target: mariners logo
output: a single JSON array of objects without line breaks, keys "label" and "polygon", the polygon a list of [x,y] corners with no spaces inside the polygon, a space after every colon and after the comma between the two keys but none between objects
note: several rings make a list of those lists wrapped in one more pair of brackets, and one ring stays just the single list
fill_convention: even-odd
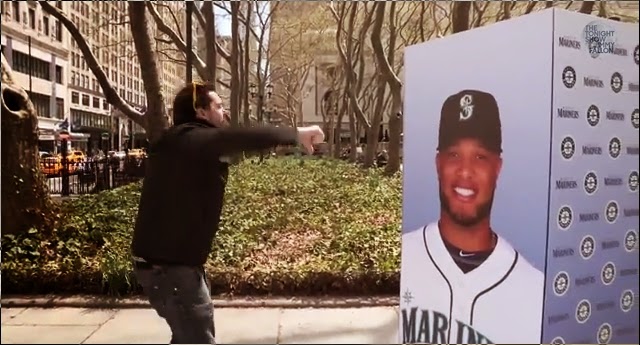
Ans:
[{"label": "mariners logo", "polygon": [[570,278],[567,272],[561,271],[555,277],[553,282],[553,286],[554,294],[559,297],[564,295],[568,290],[570,286]]},{"label": "mariners logo", "polygon": [[603,267],[601,273],[601,277],[603,284],[608,285],[612,284],[615,279],[616,275],[616,270],[615,265],[611,262],[607,262]]},{"label": "mariners logo", "polygon": [[624,290],[622,294],[620,300],[620,307],[623,312],[629,312],[632,308],[634,305],[635,300],[634,302],[635,297],[633,291],[631,290]]},{"label": "mariners logo", "polygon": [[613,137],[610,141],[608,146],[609,154],[611,158],[616,159],[620,156],[622,150],[621,143],[620,139],[616,137]]},{"label": "mariners logo", "polygon": [[585,191],[588,195],[592,195],[593,194],[597,191],[598,185],[597,175],[593,172],[589,172],[585,177],[584,182],[584,187]]},{"label": "mariners logo", "polygon": [[565,342],[563,338],[561,337],[555,337],[550,343],[550,344],[555,345],[561,345],[565,344]]},{"label": "mariners logo", "polygon": [[611,78],[611,87],[614,92],[614,93],[618,93],[622,90],[623,84],[623,78],[621,74],[617,72],[614,72]]},{"label": "mariners logo", "polygon": [[580,246],[580,255],[581,255],[583,259],[587,260],[593,256],[596,247],[595,240],[593,236],[587,235],[582,240]]},{"label": "mariners logo", "polygon": [[596,105],[592,105],[588,108],[586,117],[588,124],[592,127],[594,127],[598,125],[600,118],[600,113],[599,109]]},{"label": "mariners logo", "polygon": [[631,123],[634,128],[637,129],[640,127],[640,110],[635,108],[631,115]]},{"label": "mariners logo", "polygon": [[615,223],[619,214],[619,207],[616,201],[610,201],[607,205],[605,209],[605,217],[607,221],[611,224]]},{"label": "mariners logo", "polygon": [[637,45],[634,50],[633,54],[633,58],[636,65],[639,65],[640,59],[639,54],[640,54],[639,50],[639,46]]},{"label": "mariners logo", "polygon": [[606,323],[605,323],[600,326],[598,330],[597,337],[598,344],[608,344],[610,341],[612,337],[612,328],[610,324]]},{"label": "mariners logo", "polygon": [[569,88],[573,88],[575,85],[577,80],[576,73],[573,67],[569,66],[565,67],[562,73],[562,80],[565,87]]},{"label": "mariners logo", "polygon": [[628,181],[628,187],[631,192],[636,192],[638,189],[639,178],[638,171],[632,171],[629,176]]},{"label": "mariners logo", "polygon": [[637,246],[638,240],[638,235],[636,231],[634,230],[629,230],[625,235],[624,243],[624,247],[627,252],[631,252],[635,250]]},{"label": "mariners logo", "polygon": [[460,113],[459,118],[461,121],[468,120],[473,114],[474,105],[473,104],[473,96],[471,95],[465,94],[467,95],[462,96],[460,100]]},{"label": "mariners logo", "polygon": [[568,206],[564,206],[559,210],[558,217],[558,224],[561,230],[566,230],[571,226],[573,217],[572,209]]},{"label": "mariners logo", "polygon": [[561,153],[563,158],[567,160],[571,159],[574,155],[575,154],[576,146],[575,142],[573,138],[569,136],[567,136],[562,140],[561,145]]},{"label": "mariners logo", "polygon": [[590,317],[591,313],[591,305],[589,301],[585,299],[581,301],[580,301],[576,309],[576,314],[575,316],[578,323],[582,324],[586,322]]}]

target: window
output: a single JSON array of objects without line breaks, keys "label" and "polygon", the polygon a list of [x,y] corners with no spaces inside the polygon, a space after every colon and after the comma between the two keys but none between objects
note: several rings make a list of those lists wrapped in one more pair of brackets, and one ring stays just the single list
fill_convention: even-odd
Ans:
[{"label": "window", "polygon": [[50,96],[32,92],[28,92],[28,93],[33,104],[38,117],[42,117],[49,118],[51,117],[50,110]]},{"label": "window", "polygon": [[[71,81],[71,85],[76,85],[76,80],[77,76],[76,72],[72,72]],[[77,105],[77,102],[73,102],[76,103]]]},{"label": "window", "polygon": [[36,24],[35,9],[31,8],[29,8],[28,12],[29,20],[29,24],[31,28],[31,29],[35,30],[36,28]]},{"label": "window", "polygon": [[44,35],[49,36],[50,34],[49,20],[48,16],[44,16],[43,19],[43,29]]},{"label": "window", "polygon": [[95,108],[99,109],[100,107],[100,99],[97,97],[93,97],[93,108]]},{"label": "window", "polygon": [[102,101],[103,110],[109,110],[109,104],[106,100],[106,99]]},{"label": "window", "polygon": [[132,93],[131,91],[127,91],[127,96],[126,100],[130,102],[132,101],[133,97],[132,98]]},{"label": "window", "polygon": [[50,69],[50,63],[46,61],[42,60],[18,51],[13,49],[12,53],[13,65],[13,69],[17,72],[29,75],[33,77],[46,80],[51,81]]},{"label": "window", "polygon": [[55,75],[56,83],[60,84],[64,84],[63,81],[63,74],[62,67],[56,65],[55,68]]},{"label": "window", "polygon": [[91,96],[84,94],[82,96],[82,105],[85,106],[90,106],[90,97]]},{"label": "window", "polygon": [[73,104],[79,104],[79,93],[74,91],[72,91],[71,96],[71,100]]},{"label": "window", "polygon": [[62,98],[56,98],[56,118],[59,119],[63,119],[64,117],[64,99]]},{"label": "window", "polygon": [[[62,34],[63,35],[62,31],[62,27],[59,21],[56,21],[55,24],[55,37],[57,41],[62,42],[63,40]],[[74,40],[73,42],[75,42]]]},{"label": "window", "polygon": [[20,22],[20,2],[18,1],[12,1],[12,9],[13,17],[16,22]]}]

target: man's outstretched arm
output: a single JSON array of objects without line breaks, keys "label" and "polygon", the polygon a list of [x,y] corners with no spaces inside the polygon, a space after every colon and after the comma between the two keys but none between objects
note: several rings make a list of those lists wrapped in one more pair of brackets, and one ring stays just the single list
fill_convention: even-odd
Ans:
[{"label": "man's outstretched arm", "polygon": [[295,128],[287,127],[226,127],[224,128],[193,128],[184,133],[186,137],[186,143],[189,149],[197,152],[206,153],[210,155],[227,155],[242,152],[257,151],[267,149],[281,145],[297,145],[299,136],[298,132]]}]

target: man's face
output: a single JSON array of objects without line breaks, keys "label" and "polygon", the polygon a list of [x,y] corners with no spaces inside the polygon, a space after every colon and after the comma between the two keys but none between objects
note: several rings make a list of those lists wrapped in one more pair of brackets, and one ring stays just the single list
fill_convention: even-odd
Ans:
[{"label": "man's face", "polygon": [[222,100],[217,93],[212,91],[208,94],[211,100],[208,108],[198,109],[198,117],[204,120],[217,127],[221,127],[225,125],[225,111]]},{"label": "man's face", "polygon": [[496,184],[502,165],[502,161],[499,155],[483,147],[477,139],[461,139],[453,145],[439,152],[436,157],[436,163],[439,181],[441,207],[457,224],[465,226],[473,226],[490,215]]}]

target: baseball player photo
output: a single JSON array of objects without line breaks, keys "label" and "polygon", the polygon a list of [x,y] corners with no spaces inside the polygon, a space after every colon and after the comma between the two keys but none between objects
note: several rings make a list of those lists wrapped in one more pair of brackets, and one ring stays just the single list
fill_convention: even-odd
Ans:
[{"label": "baseball player photo", "polygon": [[[441,108],[435,159],[439,189],[440,211],[438,220],[402,235],[401,312],[401,335],[403,343],[462,344],[503,343],[539,343],[541,335],[544,279],[543,273],[534,267],[500,234],[500,229],[492,229],[491,216],[495,193],[503,164],[511,164],[502,160],[502,136],[500,110],[494,95],[478,90],[464,90],[447,97]],[[429,148],[425,148],[425,159],[431,159]],[[531,231],[525,223],[520,231]]]}]

